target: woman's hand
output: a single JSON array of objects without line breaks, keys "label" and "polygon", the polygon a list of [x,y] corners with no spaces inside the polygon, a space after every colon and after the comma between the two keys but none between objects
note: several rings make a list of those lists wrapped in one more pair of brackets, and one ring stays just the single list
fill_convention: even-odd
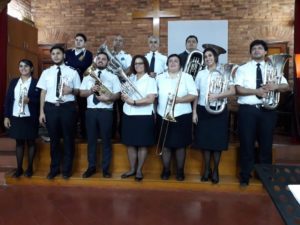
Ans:
[{"label": "woman's hand", "polygon": [[11,126],[10,119],[6,117],[4,119],[4,124],[5,128],[9,129]]},{"label": "woman's hand", "polygon": [[193,117],[192,115],[193,121],[193,123],[196,124],[198,123],[198,119],[197,112],[194,112],[193,110]]}]

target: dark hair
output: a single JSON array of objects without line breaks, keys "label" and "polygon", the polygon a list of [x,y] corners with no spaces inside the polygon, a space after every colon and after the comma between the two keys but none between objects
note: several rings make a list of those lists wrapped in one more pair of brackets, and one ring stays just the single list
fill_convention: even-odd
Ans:
[{"label": "dark hair", "polygon": [[266,42],[262,40],[253,40],[255,41],[251,42],[249,52],[250,50],[250,54],[252,49],[252,48],[257,45],[262,45],[265,51],[268,51],[268,47]]},{"label": "dark hair", "polygon": [[77,33],[75,36],[75,38],[79,36],[83,38],[86,43],[87,40],[86,36],[82,33]]},{"label": "dark hair", "polygon": [[150,69],[149,64],[145,56],[143,55],[135,55],[132,60],[131,63],[130,69],[131,73],[135,74],[137,73],[135,69],[135,62],[137,58],[143,59],[142,60],[144,64],[145,73],[151,74],[150,73]]},{"label": "dark hair", "polygon": [[63,55],[65,52],[65,51],[63,47],[59,45],[55,45],[51,47],[50,52],[51,54],[53,50],[58,49],[61,51],[62,51]]},{"label": "dark hair", "polygon": [[19,64],[22,62],[25,64],[30,67],[31,71],[31,75],[33,75],[33,66],[34,68],[32,61],[31,61],[27,59],[21,59],[19,62]]},{"label": "dark hair", "polygon": [[168,66],[169,62],[169,59],[173,57],[177,57],[179,59],[180,69],[182,66],[182,61],[179,55],[177,54],[172,54],[168,56],[166,65]]},{"label": "dark hair", "polygon": [[198,42],[198,38],[194,35],[189,35],[186,39],[186,44],[188,40],[192,38],[196,39],[197,44]]},{"label": "dark hair", "polygon": [[205,53],[209,51],[212,52],[213,56],[214,54],[214,59],[215,63],[218,63],[218,55],[215,49],[208,47],[210,48],[206,48],[203,53],[203,58],[205,54]]},{"label": "dark hair", "polygon": [[109,59],[109,57],[107,53],[105,52],[100,51],[100,52],[97,53],[97,56],[101,54],[106,56],[108,61]]}]

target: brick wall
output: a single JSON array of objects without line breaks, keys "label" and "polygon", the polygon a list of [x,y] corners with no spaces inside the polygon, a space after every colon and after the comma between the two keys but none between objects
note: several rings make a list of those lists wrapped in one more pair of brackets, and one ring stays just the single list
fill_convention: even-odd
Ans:
[{"label": "brick wall", "polygon": [[[31,0],[31,7],[32,17],[39,31],[39,43],[45,43],[66,42],[70,47],[73,46],[73,35],[78,32],[83,32],[87,35],[89,40],[88,44],[89,49],[95,52],[99,45],[106,39],[110,45],[115,34],[122,34],[125,38],[126,49],[131,55],[147,52],[147,38],[152,32],[152,19],[132,19],[132,12],[144,10],[152,10],[152,0],[127,1],[123,0],[112,0],[108,1],[100,0]],[[246,61],[249,57],[248,52],[249,43],[254,39],[258,38],[268,40],[289,42],[290,53],[293,53],[294,5],[295,0],[253,0],[249,1],[239,0],[160,0],[160,10],[167,10],[176,9],[180,8],[181,14],[180,18],[161,19],[160,33],[161,37],[161,52],[167,52],[167,20],[197,20],[224,19],[229,21],[229,61],[239,63]],[[290,60],[291,74],[293,65],[292,60]],[[20,0],[24,2],[28,2],[28,0]]]}]

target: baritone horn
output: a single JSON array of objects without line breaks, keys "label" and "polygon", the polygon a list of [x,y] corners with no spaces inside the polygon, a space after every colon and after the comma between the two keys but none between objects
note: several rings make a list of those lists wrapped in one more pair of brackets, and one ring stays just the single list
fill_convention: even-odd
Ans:
[{"label": "baritone horn", "polygon": [[197,74],[202,68],[204,63],[203,56],[202,52],[198,50],[193,50],[195,51],[190,52],[190,54],[189,54],[183,71],[188,74],[192,75],[193,79],[195,80]]},{"label": "baritone horn", "polygon": [[[95,64],[96,63],[92,63],[86,70],[84,73],[84,76],[90,75],[95,81],[95,85],[99,85],[99,89],[95,94],[99,96],[102,95],[108,96],[108,97],[112,96],[113,93],[104,85],[102,81],[95,73],[95,71],[97,68]],[[110,103],[112,102],[107,102]]]},{"label": "baritone horn", "polygon": [[109,61],[107,66],[107,70],[108,70],[117,76],[121,84],[121,87],[122,93],[127,95],[131,98],[136,100],[141,99],[144,97],[138,90],[137,88],[125,73],[122,65],[119,61],[110,51],[106,44],[105,43],[100,46],[100,47],[97,53],[102,52],[106,53],[109,57]]},{"label": "baritone horn", "polygon": [[205,96],[205,108],[209,113],[214,114],[218,114],[222,112],[224,110],[227,103],[227,98],[213,100],[209,100],[209,94],[219,94],[224,92],[228,90],[228,85],[233,73],[235,72],[238,66],[235,64],[225,64],[214,70],[209,73],[208,80],[207,92]]},{"label": "baritone horn", "polygon": [[[283,75],[283,71],[286,63],[289,57],[292,57],[288,54],[275,54],[267,57],[266,62],[265,70],[264,71],[265,75],[265,79],[263,83],[265,85],[269,83],[271,83],[280,84]],[[276,91],[269,91],[266,97],[262,99],[263,103],[263,107],[267,109],[274,109],[278,106],[280,98],[280,92]]]}]

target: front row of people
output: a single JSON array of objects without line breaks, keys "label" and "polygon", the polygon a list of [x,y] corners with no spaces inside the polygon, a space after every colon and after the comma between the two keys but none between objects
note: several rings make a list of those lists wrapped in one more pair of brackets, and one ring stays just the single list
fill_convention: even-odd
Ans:
[{"label": "front row of people", "polygon": [[[22,165],[25,141],[29,150],[29,163],[25,175],[29,177],[33,174],[32,165],[35,151],[34,140],[37,136],[38,124],[38,110],[40,111],[39,122],[46,125],[49,131],[51,162],[48,179],[52,179],[60,173],[60,165],[62,160],[62,174],[64,179],[71,177],[74,152],[74,146],[76,115],[75,97],[80,91],[80,96],[87,98],[86,122],[88,146],[88,167],[82,177],[87,178],[91,176],[96,172],[96,159],[97,139],[100,135],[103,144],[102,159],[102,170],[104,178],[112,177],[109,170],[112,154],[111,140],[113,117],[113,102],[120,97],[124,102],[122,120],[123,122],[121,140],[127,147],[130,170],[121,175],[123,179],[134,176],[136,181],[141,181],[143,177],[142,168],[147,155],[147,148],[155,144],[158,139],[162,158],[163,168],[161,179],[168,180],[171,174],[170,168],[172,152],[175,156],[177,169],[175,178],[180,181],[185,180],[184,171],[186,149],[192,142],[192,120],[195,124],[194,146],[204,152],[204,170],[201,180],[207,182],[210,178],[213,183],[219,183],[219,164],[222,151],[228,149],[228,112],[226,107],[220,114],[209,114],[205,108],[205,101],[209,80],[207,76],[218,67],[218,56],[214,49],[210,48],[205,49],[204,53],[205,69],[199,72],[194,83],[192,76],[182,71],[181,58],[176,53],[169,56],[167,62],[168,70],[154,79],[149,76],[149,63],[144,56],[138,55],[133,58],[131,65],[131,74],[128,79],[136,88],[134,95],[124,90],[117,76],[107,70],[108,58],[107,53],[98,53],[95,62],[97,68],[84,78],[81,84],[79,75],[76,71],[64,65],[64,49],[55,45],[50,51],[54,65],[43,72],[38,82],[31,77],[33,66],[29,60],[20,60],[19,67],[21,78],[11,81],[5,103],[5,117],[4,124],[9,130],[10,136],[15,139],[17,144],[16,151],[18,167],[13,176],[18,177],[22,175],[23,171]],[[276,111],[262,108],[262,100],[269,91],[288,91],[288,85],[286,80],[283,76],[280,84],[273,84],[261,85],[266,78],[257,78],[263,70],[265,65],[264,61],[267,53],[267,44],[261,40],[256,40],[250,44],[251,61],[237,69],[235,80],[230,80],[228,90],[220,94],[211,94],[207,97],[211,100],[222,99],[238,93],[239,113],[239,126],[241,147],[240,154],[241,169],[240,178],[241,185],[248,185],[250,176],[254,163],[254,146],[257,137],[260,150],[260,163],[272,163],[272,133],[276,120]],[[60,148],[60,137],[64,139],[64,150],[62,155]],[[154,102],[157,97],[156,117],[154,113]],[[211,170],[210,162],[213,155],[214,166]],[[103,92],[101,84],[105,86],[107,90]],[[160,138],[155,138],[155,133],[159,133]],[[37,108],[40,95],[40,109]],[[165,121],[165,117],[172,121]]]}]

